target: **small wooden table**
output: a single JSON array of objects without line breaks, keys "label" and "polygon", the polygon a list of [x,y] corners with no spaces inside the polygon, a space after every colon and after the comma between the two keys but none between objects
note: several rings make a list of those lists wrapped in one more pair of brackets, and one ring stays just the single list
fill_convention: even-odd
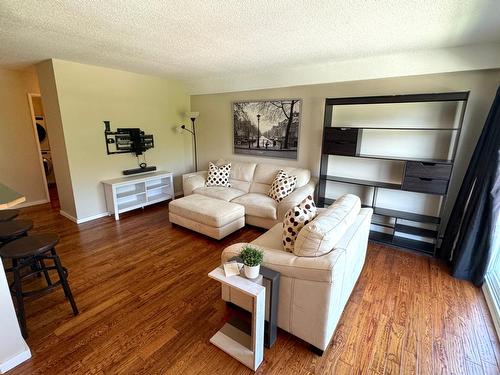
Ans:
[{"label": "small wooden table", "polygon": [[208,274],[209,277],[216,280],[229,287],[237,290],[253,298],[252,325],[252,329],[250,335],[228,322],[210,339],[210,342],[254,371],[259,367],[263,360],[264,344],[264,328],[265,306],[265,299],[266,291],[265,287],[240,276],[234,276],[226,277],[222,267],[218,267]]},{"label": "small wooden table", "polygon": [[[264,341],[264,346],[267,348],[271,348],[274,344],[277,338],[277,319],[279,295],[280,279],[280,273],[261,265],[260,268],[260,276],[262,276],[260,281],[253,280],[266,288],[266,303]],[[227,304],[230,308],[235,309],[241,312],[247,313],[244,307],[240,306],[231,302],[227,302]],[[228,261],[235,261],[239,263],[243,263],[241,258],[239,256],[235,256]],[[223,291],[223,299],[225,299]]]},{"label": "small wooden table", "polygon": [[4,185],[0,183],[0,210],[10,208],[25,201],[27,199],[21,194],[16,192],[5,185]]}]

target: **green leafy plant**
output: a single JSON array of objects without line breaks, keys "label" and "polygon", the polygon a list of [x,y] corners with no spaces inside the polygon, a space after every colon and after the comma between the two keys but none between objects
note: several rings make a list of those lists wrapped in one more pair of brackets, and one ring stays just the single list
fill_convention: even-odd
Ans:
[{"label": "green leafy plant", "polygon": [[240,253],[240,257],[242,260],[244,265],[251,267],[257,266],[261,264],[263,260],[263,251],[257,249],[251,246],[247,245],[242,248],[242,249]]}]

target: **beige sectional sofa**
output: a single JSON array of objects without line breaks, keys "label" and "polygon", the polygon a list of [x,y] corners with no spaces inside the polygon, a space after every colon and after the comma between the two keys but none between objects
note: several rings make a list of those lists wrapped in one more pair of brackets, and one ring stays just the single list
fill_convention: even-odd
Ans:
[{"label": "beige sectional sofa", "polygon": [[[320,209],[318,216],[301,230],[294,249],[297,253],[324,254],[319,256],[298,256],[283,250],[282,241],[283,228],[281,223],[275,225],[269,230],[251,243],[265,252],[263,265],[281,273],[280,281],[278,311],[278,326],[309,343],[322,352],[326,349],[333,335],[338,322],[364,264],[371,219],[373,211],[369,208],[362,208],[358,197],[350,195],[327,209]],[[222,296],[226,301],[234,303],[251,311],[252,307],[249,297],[235,291],[229,292],[223,288]],[[225,248],[220,259],[224,262],[238,255],[245,243],[238,243]]]},{"label": "beige sectional sofa", "polygon": [[[184,196],[196,194],[224,201],[242,205],[245,211],[245,223],[268,229],[277,223],[281,223],[286,212],[292,207],[296,205],[309,195],[313,195],[316,182],[311,177],[310,171],[306,169],[280,166],[271,164],[231,161],[230,187],[205,187],[207,171],[200,172],[183,175],[183,188]],[[294,191],[279,203],[267,195],[274,178],[280,169],[291,175],[297,176],[297,184]],[[229,161],[219,161],[219,164],[224,164]]]}]

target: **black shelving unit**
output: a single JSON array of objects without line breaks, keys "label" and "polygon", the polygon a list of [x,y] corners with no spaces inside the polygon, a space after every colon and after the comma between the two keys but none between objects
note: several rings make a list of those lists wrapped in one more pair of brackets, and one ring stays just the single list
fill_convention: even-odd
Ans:
[{"label": "black shelving unit", "polygon": [[[372,220],[372,224],[388,228],[390,233],[370,230],[370,240],[381,243],[405,248],[434,256],[440,237],[440,227],[443,209],[445,204],[466,108],[469,92],[452,92],[442,93],[383,96],[338,98],[330,98],[326,99],[318,197],[318,206],[323,207],[331,205],[335,200],[326,196],[326,186],[329,181],[338,183],[369,187],[373,188],[372,203],[363,207],[372,207],[375,215],[393,219],[394,224],[386,225]],[[457,127],[417,127],[375,126],[371,127],[355,126],[336,126],[331,122],[335,106],[356,105],[414,103],[419,102],[462,102]],[[451,159],[407,157],[401,156],[363,154],[361,150],[363,135],[365,130],[376,131],[395,130],[409,132],[415,131],[444,132],[450,133]],[[361,178],[350,178],[328,174],[329,155],[354,158],[386,160],[404,162],[404,167],[400,183],[369,180]],[[378,189],[388,189],[443,196],[438,216],[432,216],[380,207],[377,204]],[[432,224],[436,229],[428,229],[401,223],[402,220],[418,223]],[[404,234],[428,239],[428,241],[405,237]]]}]

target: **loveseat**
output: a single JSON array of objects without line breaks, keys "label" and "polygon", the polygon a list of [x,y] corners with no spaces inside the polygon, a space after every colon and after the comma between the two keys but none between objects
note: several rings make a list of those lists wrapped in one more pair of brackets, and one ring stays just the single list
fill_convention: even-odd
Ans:
[{"label": "loveseat", "polygon": [[[316,182],[312,177],[309,170],[301,168],[288,167],[262,163],[251,163],[235,161],[231,161],[231,169],[229,181],[232,187],[205,187],[207,171],[202,171],[183,175],[183,192],[185,197],[194,194],[201,195],[244,206],[246,223],[252,225],[268,229],[276,224],[281,223],[286,212],[309,195],[313,195]],[[287,174],[297,176],[297,183],[294,191],[279,203],[267,195],[274,178],[280,169],[284,170]],[[225,164],[229,162],[220,160],[217,164]]]},{"label": "loveseat", "polygon": [[[283,250],[283,223],[275,224],[271,229],[250,243],[264,252],[263,266],[281,272],[280,280],[278,310],[278,326],[309,343],[322,353],[328,346],[346,304],[364,265],[371,219],[373,212],[371,208],[362,208],[358,197],[351,195],[345,195],[327,209],[319,209],[317,217],[301,229],[296,240],[294,252],[310,256],[300,256]],[[249,297],[234,290],[230,293],[223,287],[222,298],[252,312],[252,305]],[[222,263],[238,255],[245,243],[238,243],[225,248],[221,256]],[[322,254],[315,257],[311,254]]]}]

